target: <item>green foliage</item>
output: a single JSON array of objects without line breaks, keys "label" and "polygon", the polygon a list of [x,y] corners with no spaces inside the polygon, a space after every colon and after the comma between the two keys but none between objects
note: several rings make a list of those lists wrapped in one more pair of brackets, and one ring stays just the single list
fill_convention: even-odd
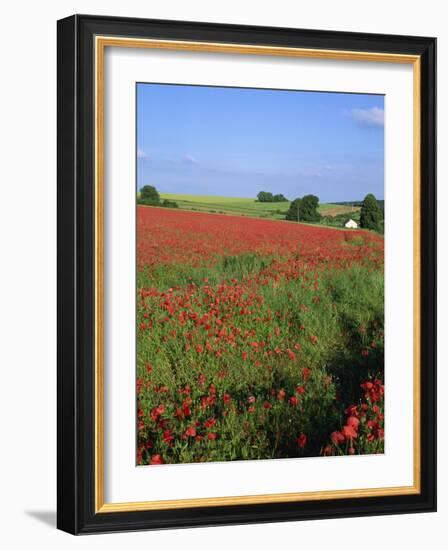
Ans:
[{"label": "green foliage", "polygon": [[159,194],[157,190],[154,186],[150,185],[146,185],[141,188],[139,197],[138,198],[138,203],[146,205],[160,205],[160,198]]},{"label": "green foliage", "polygon": [[[176,325],[176,337],[167,338],[166,323],[177,324],[176,314],[168,321],[167,312],[154,297],[148,296],[138,311],[138,323],[151,321],[153,327],[148,338],[140,334],[138,350],[138,375],[142,388],[138,399],[143,418],[149,419],[139,433],[140,444],[151,443],[143,447],[142,463],[148,463],[152,454],[160,453],[166,463],[294,457],[303,455],[314,456],[321,454],[332,432],[342,427],[348,407],[363,397],[360,385],[364,380],[382,375],[383,355],[384,279],[382,270],[374,271],[368,266],[354,266],[346,270],[324,271],[304,284],[303,278],[285,281],[280,285],[264,285],[259,289],[262,299],[254,317],[262,320],[255,323],[246,314],[233,321],[241,333],[251,330],[252,334],[246,344],[247,358],[230,350],[223,369],[223,360],[205,349],[199,353],[186,335],[193,333],[207,341],[207,331],[197,327],[197,321],[188,317],[183,329]],[[198,303],[208,303],[210,290],[233,278],[242,283],[271,265],[273,259],[253,254],[239,256],[225,257],[213,267],[166,266],[151,272],[138,274],[138,287],[151,286],[163,290],[182,285],[179,295],[188,283]],[[167,424],[164,432],[151,419],[151,414],[162,402],[165,406],[164,417]],[[194,431],[205,435],[201,441],[185,437],[185,432],[194,421],[199,422]],[[265,356],[266,349],[283,351],[275,355],[275,369],[269,368]],[[306,447],[302,450],[295,441],[300,432],[309,435]],[[212,403],[207,408],[200,404],[213,385]],[[381,441],[374,450],[358,448],[356,452],[385,452]],[[269,348],[251,347],[251,342],[269,342]],[[299,396],[300,409],[290,403],[290,396]],[[188,411],[184,418],[179,412],[186,402]],[[349,450],[336,448],[332,453],[341,454]],[[167,433],[175,437],[170,444],[165,438]],[[263,323],[273,312],[282,313]],[[203,386],[197,381],[202,374],[206,380]],[[302,395],[297,393],[298,385],[306,389]],[[217,439],[207,439],[208,432],[217,435]],[[210,420],[217,422],[204,430]],[[199,318],[205,310],[198,310]],[[242,336],[238,345],[244,345]],[[148,373],[148,363],[153,371]]]},{"label": "green foliage", "polygon": [[288,202],[288,200],[284,195],[280,193],[273,196],[273,202]]},{"label": "green foliage", "polygon": [[317,210],[319,203],[319,198],[312,194],[303,196],[300,206],[300,216],[302,221],[313,222],[319,221],[321,216]]},{"label": "green foliage", "polygon": [[264,202],[288,202],[288,200],[282,193],[273,195],[271,192],[261,191],[260,191],[257,196],[258,201],[263,203]]},{"label": "green foliage", "polygon": [[371,229],[377,231],[381,230],[381,224],[383,216],[382,212],[380,208],[374,195],[369,193],[365,198],[361,207],[360,222],[361,227],[367,229]]},{"label": "green foliage", "polygon": [[177,208],[179,207],[177,203],[177,202],[169,200],[170,199],[164,199],[161,204],[161,206],[171,208]]},{"label": "green foliage", "polygon": [[321,218],[321,224],[332,227],[337,227],[341,228],[345,227],[345,223],[350,219],[352,219],[359,224],[360,222],[360,211],[354,211],[348,217],[347,213],[344,213],[333,216],[323,215]]},{"label": "green foliage", "polygon": [[257,194],[257,198],[259,202],[273,202],[273,194],[269,192],[263,191],[261,191]]},{"label": "green foliage", "polygon": [[286,216],[286,220],[305,222],[320,222],[321,216],[317,209],[319,205],[319,198],[314,195],[305,195],[302,199],[298,198],[293,201],[292,202]]},{"label": "green foliage", "polygon": [[285,219],[291,221],[299,221],[300,207],[301,199],[299,198],[294,199],[290,204],[289,210],[287,211]]},{"label": "green foliage", "polygon": [[158,206],[170,208],[178,208],[179,206],[175,201],[168,199],[163,199],[161,202],[160,196],[157,190],[154,186],[149,185],[145,185],[141,189],[137,199],[137,203],[140,204],[150,206]]}]

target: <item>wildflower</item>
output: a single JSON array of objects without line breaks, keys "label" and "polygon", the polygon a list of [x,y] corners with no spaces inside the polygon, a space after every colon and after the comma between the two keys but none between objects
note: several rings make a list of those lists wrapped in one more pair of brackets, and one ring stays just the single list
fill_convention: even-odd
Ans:
[{"label": "wildflower", "polygon": [[163,439],[165,443],[170,444],[171,444],[174,439],[174,438],[173,434],[171,430],[165,430],[163,434]]},{"label": "wildflower", "polygon": [[210,419],[203,423],[205,428],[209,428],[215,425],[216,423],[216,419],[214,418],[210,418]]},{"label": "wildflower", "polygon": [[277,396],[278,400],[284,400],[286,393],[284,389],[283,388],[278,391]]},{"label": "wildflower", "polygon": [[189,426],[184,433],[184,438],[191,437],[195,437],[196,435],[196,428],[193,426]]},{"label": "wildflower", "polygon": [[352,427],[353,429],[357,430],[360,422],[358,418],[354,416],[350,416],[347,420],[347,425]]},{"label": "wildflower", "polygon": [[348,439],[353,439],[357,438],[357,432],[353,427],[353,426],[346,425],[342,428],[342,432],[345,438]]},{"label": "wildflower", "polygon": [[302,374],[305,381],[308,380],[311,374],[311,369],[304,367],[302,370]]},{"label": "wildflower", "polygon": [[339,431],[334,431],[330,436],[332,441],[335,445],[339,445],[345,441],[345,437],[344,434]]},{"label": "wildflower", "polygon": [[327,445],[323,450],[323,455],[326,456],[330,456],[334,455],[334,447],[330,444],[331,445]]},{"label": "wildflower", "polygon": [[162,414],[164,413],[165,409],[164,405],[162,404],[158,406],[153,408],[150,413],[151,419],[155,421],[157,421]]}]

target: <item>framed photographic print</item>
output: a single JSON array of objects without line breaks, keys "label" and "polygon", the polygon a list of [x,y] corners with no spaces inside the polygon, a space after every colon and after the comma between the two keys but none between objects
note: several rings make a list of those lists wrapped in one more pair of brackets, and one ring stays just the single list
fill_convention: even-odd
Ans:
[{"label": "framed photographic print", "polygon": [[58,528],[74,534],[115,531],[434,511],[436,506],[436,380],[435,38],[429,38],[75,15],[58,22]]}]

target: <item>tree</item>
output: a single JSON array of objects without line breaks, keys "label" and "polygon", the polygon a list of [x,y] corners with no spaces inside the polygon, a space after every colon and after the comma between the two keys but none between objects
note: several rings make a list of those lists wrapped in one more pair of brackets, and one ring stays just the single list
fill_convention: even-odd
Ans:
[{"label": "tree", "polygon": [[383,217],[382,212],[374,195],[369,193],[364,199],[361,209],[360,218],[360,226],[363,228],[375,230],[377,231],[380,230],[382,218]]},{"label": "tree", "polygon": [[272,193],[264,191],[260,191],[257,196],[258,201],[261,202],[273,202],[273,197]]},{"label": "tree", "polygon": [[273,195],[273,202],[286,202],[289,200],[282,194],[275,194],[277,195]]},{"label": "tree", "polygon": [[316,196],[311,194],[309,195],[305,195],[302,199],[300,207],[300,220],[308,222],[316,222],[320,220],[321,216],[317,210],[319,203],[319,198]]},{"label": "tree", "polygon": [[286,220],[305,222],[316,222],[321,220],[321,216],[317,210],[319,202],[319,198],[314,195],[306,195],[302,198],[297,198],[291,202],[289,209],[286,215]]},{"label": "tree", "polygon": [[154,186],[146,185],[141,188],[138,202],[142,204],[151,205],[160,205],[160,198],[159,194],[157,190]]},{"label": "tree", "polygon": [[300,208],[301,198],[297,198],[291,202],[289,209],[286,215],[286,220],[295,221],[299,221]]}]

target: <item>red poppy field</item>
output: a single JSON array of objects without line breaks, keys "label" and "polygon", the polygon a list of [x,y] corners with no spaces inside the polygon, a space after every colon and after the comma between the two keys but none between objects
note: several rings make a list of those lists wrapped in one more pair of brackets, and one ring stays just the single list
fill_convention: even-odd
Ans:
[{"label": "red poppy field", "polygon": [[383,453],[384,447],[384,237],[366,231],[340,230],[295,223],[137,206],[137,465],[351,454]]}]

